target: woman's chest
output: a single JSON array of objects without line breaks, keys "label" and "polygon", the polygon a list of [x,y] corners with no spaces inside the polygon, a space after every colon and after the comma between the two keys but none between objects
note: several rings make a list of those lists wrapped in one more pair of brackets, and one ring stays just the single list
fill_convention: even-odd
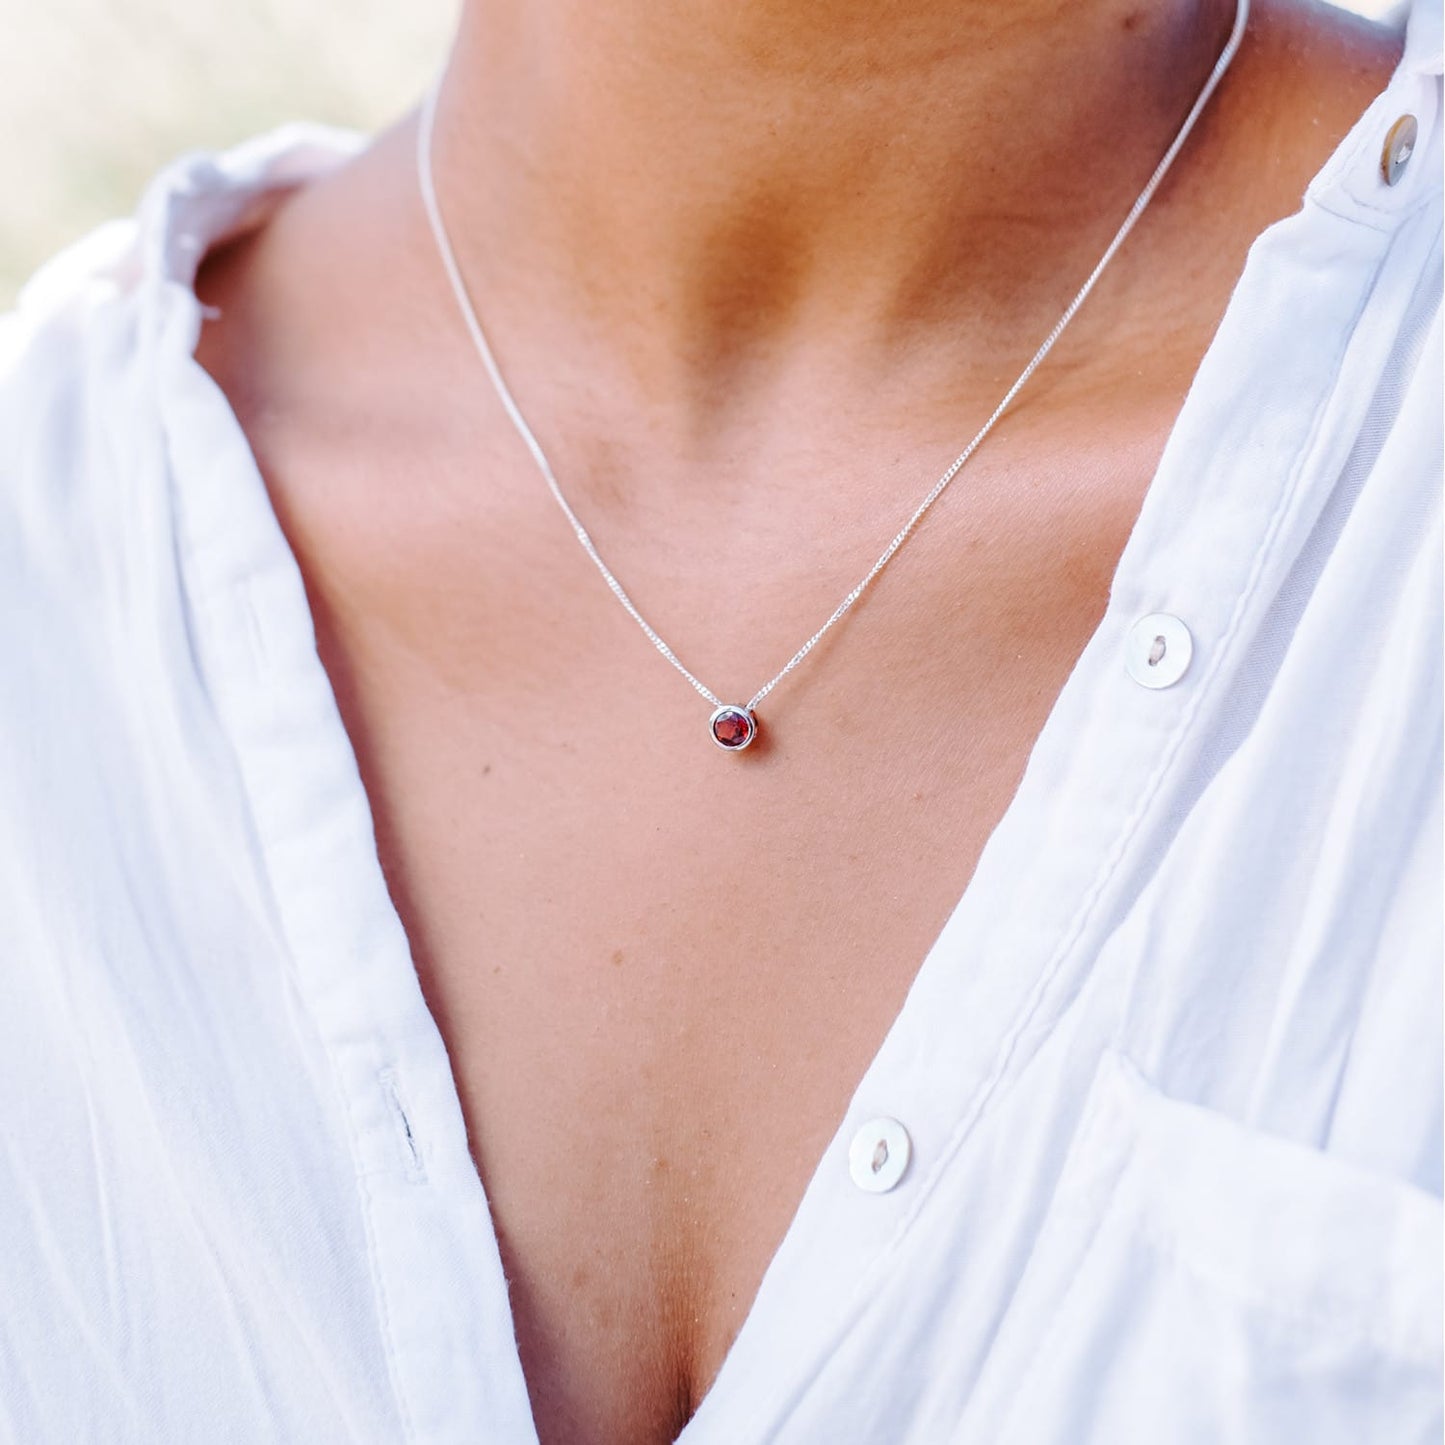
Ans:
[{"label": "woman's chest", "polygon": [[[717,1374],[828,1146],[1016,789],[1041,728],[1104,612],[1114,571],[1174,411],[1167,384],[1100,430],[1093,396],[1010,433],[933,514],[859,604],[759,706],[760,738],[743,754],[722,753],[708,736],[709,705],[655,652],[595,574],[532,476],[500,464],[480,489],[472,462],[405,460],[429,481],[419,505],[336,506],[311,480],[348,473],[283,444],[263,446],[272,493],[306,578],[320,647],[375,819],[379,857],[449,1063],[511,1284],[512,1317],[542,1439],[671,1440]],[[797,476],[798,493],[704,502],[706,477],[650,523],[601,539],[646,611],[724,699],[740,701],[782,665],[876,554],[878,483],[900,460],[860,453],[830,495],[815,474]],[[378,476],[390,474],[385,452],[363,448]],[[387,536],[353,519],[392,518]],[[932,465],[932,447],[918,441],[917,471]]]},{"label": "woman's chest", "polygon": [[[521,1355],[543,1439],[671,1440],[690,1416],[720,1367],[817,1166],[1015,789],[1046,713],[1095,620],[1071,583],[1051,594],[1036,583],[1013,634],[912,608],[913,634],[863,640],[859,666],[841,648],[760,711],[763,732],[752,750],[731,757],[709,741],[706,706],[623,629],[605,661],[574,651],[571,687],[459,698],[412,677],[363,679],[349,697],[385,871],[448,1055],[508,1272]],[[877,609],[879,626],[911,620],[901,596]],[[631,663],[643,676],[625,687],[604,676]],[[875,664],[890,653],[907,661],[892,671]]]},{"label": "woman's chest", "polygon": [[[1221,634],[1198,605],[1175,619],[1199,652],[1186,666],[1140,678],[1134,624],[1095,633],[1113,558],[989,595],[989,604],[919,613],[885,595],[865,628],[765,710],[757,750],[731,757],[711,746],[703,707],[663,667],[619,695],[628,629],[557,638],[567,689],[493,674],[494,698],[378,670],[341,694],[379,828],[379,849],[449,1061],[510,1282],[510,1317],[542,1439],[671,1439],[701,1405],[694,1434],[725,1428],[748,1378],[784,1392],[792,1355],[827,1362],[814,1439],[838,1431],[839,1369],[897,1382],[909,1367],[886,1339],[905,1319],[917,1350],[949,1353],[897,1399],[915,1431],[1034,1429],[1018,1391],[1029,1350],[1064,1309],[1050,1399],[1083,1399],[1095,1319],[1125,1318],[1110,1365],[1125,1392],[1315,1315],[1330,1338],[1357,1330],[1364,1297],[1386,1298],[1391,1369],[1416,1370],[1419,1308],[1388,1270],[1331,1293],[1319,1270],[1352,1225],[1422,1236],[1420,1201],[1387,1178],[1358,1191],[1341,1167],[1281,1148],[1277,1135],[1330,1145],[1332,1098],[1362,1122],[1389,1088],[1378,1068],[1403,1022],[1380,1014],[1392,967],[1418,972],[1420,946],[1390,964],[1376,946],[1378,920],[1419,910],[1393,872],[1318,846],[1346,794],[1318,780],[1360,778],[1367,759],[1403,777],[1417,753],[1370,701],[1385,683],[1363,657],[1322,665],[1313,633],[1351,610],[1347,572],[1331,571],[1282,665],[1242,645],[1228,691],[1209,672]],[[1367,789],[1362,824],[1398,858],[1430,845],[1384,791]],[[1273,1188],[1310,1243],[1306,1262],[1264,1265]],[[1155,1358],[1154,1318],[1213,1324],[1178,1362]],[[1233,1185],[1175,1188],[1196,1146]],[[1320,1338],[1295,1329],[1275,1359],[1300,1379]],[[1171,1098],[1199,1100],[1255,1129],[1196,1124]],[[1134,1064],[1167,1090],[1161,1104],[1129,1082]],[[1007,1307],[1020,1359],[992,1342]],[[1369,1152],[1357,1123],[1333,1147]],[[1345,1380],[1359,1359],[1347,1349],[1327,1367]],[[832,1354],[823,1343],[849,1319],[849,1343]]]}]

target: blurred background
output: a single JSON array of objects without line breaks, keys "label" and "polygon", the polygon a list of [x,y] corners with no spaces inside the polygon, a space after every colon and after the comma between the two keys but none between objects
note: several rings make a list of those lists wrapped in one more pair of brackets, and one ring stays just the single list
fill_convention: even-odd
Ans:
[{"label": "blurred background", "polygon": [[[131,212],[147,177],[187,148],[227,145],[287,119],[304,118],[374,130],[412,105],[443,56],[459,0],[139,0],[0,0],[0,310],[10,305],[18,286],[47,255],[107,217]],[[1395,19],[1401,0],[1352,0],[1350,9]]]}]

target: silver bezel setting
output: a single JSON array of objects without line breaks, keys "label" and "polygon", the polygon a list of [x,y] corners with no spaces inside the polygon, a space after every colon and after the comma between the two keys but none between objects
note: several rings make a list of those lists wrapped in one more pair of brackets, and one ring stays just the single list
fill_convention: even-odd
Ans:
[{"label": "silver bezel setting", "polygon": [[[751,709],[741,705],[725,704],[716,709],[712,714],[709,721],[709,733],[716,746],[729,753],[736,753],[746,750],[756,738],[758,729],[756,716]],[[749,731],[745,740],[737,744],[727,744],[718,738],[715,731],[716,722],[725,715],[740,715],[747,720]]]}]

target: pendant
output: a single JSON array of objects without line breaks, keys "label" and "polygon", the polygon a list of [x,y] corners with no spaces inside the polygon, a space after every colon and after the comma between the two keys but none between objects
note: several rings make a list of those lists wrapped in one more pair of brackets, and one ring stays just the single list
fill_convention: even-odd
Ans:
[{"label": "pendant", "polygon": [[741,751],[752,743],[757,733],[757,719],[749,708],[733,705],[722,705],[712,715],[710,721],[711,734],[715,743],[725,750],[732,752]]}]

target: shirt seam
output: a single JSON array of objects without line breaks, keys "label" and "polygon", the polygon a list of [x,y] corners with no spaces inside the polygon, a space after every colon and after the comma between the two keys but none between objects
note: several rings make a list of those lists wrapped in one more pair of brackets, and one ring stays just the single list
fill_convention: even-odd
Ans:
[{"label": "shirt seam", "polygon": [[[1047,961],[1013,1025],[1005,1032],[992,1069],[977,1089],[920,1185],[910,1207],[868,1265],[864,1278],[885,1267],[910,1233],[946,1173],[1008,1079],[1016,1049],[1058,980],[1145,821],[1150,817],[1162,786],[1217,687],[1217,680],[1234,647],[1248,606],[1259,588],[1267,562],[1278,544],[1283,521],[1315,461],[1322,421],[1339,390],[1341,370],[1392,247],[1383,247],[1338,349],[1332,374],[1316,402],[1305,441],[1266,521],[1230,618],[1199,685],[1166,739],[1159,762],[1144,785],[1134,809],[1066,929],[1064,939]],[[785,1408],[778,1414],[776,1428],[782,1430],[806,1400],[831,1350],[819,1353],[806,1378],[797,1381]],[[847,1320],[830,1339],[835,1343],[852,1332],[858,1313],[856,1302]],[[855,1301],[865,1293],[861,1277]]]},{"label": "shirt seam", "polygon": [[[368,1172],[362,1167],[359,1127],[351,1094],[346,1086],[333,1040],[322,1026],[305,985],[285,912],[275,895],[272,881],[279,871],[267,832],[257,825],[255,839],[261,853],[265,886],[279,941],[284,945],[289,974],[313,1026],[327,1062],[328,1074],[341,1110],[366,1244],[367,1266],[392,1393],[396,1402],[405,1443],[418,1441],[411,1405],[401,1375],[387,1287],[380,1266],[374,1220],[377,1203]],[[166,487],[177,516],[185,514],[185,502],[177,488],[164,399],[165,388],[160,374],[161,336],[171,313],[167,302],[173,300],[192,306],[199,304],[183,283],[160,277],[154,289],[147,340],[153,358],[149,371],[157,397],[157,425],[165,461]],[[214,722],[224,736],[251,819],[259,818],[253,779],[237,751],[232,728],[223,708],[213,709]],[[203,619],[213,612],[214,601],[209,585],[197,613]],[[184,569],[186,592],[193,593],[194,577],[190,569]]]},{"label": "shirt seam", "polygon": [[[1052,984],[1059,976],[1153,806],[1163,784],[1174,767],[1183,744],[1217,690],[1217,680],[1236,643],[1245,614],[1260,585],[1268,559],[1278,544],[1284,519],[1315,459],[1322,420],[1338,391],[1342,367],[1389,252],[1387,247],[1376,261],[1372,277],[1351,320],[1330,379],[1315,406],[1305,443],[1300,447],[1294,465],[1267,520],[1251,560],[1249,572],[1199,686],[1178,719],[1128,821],[1065,933],[1065,937],[1043,970],[1018,1019],[1000,1044],[998,1060],[949,1140],[928,1180],[933,1183],[982,1117],[989,1102],[1009,1076],[1012,1059],[1018,1043],[1043,1006]],[[921,1194],[900,1226],[899,1236],[920,1212],[925,1200]]]}]

